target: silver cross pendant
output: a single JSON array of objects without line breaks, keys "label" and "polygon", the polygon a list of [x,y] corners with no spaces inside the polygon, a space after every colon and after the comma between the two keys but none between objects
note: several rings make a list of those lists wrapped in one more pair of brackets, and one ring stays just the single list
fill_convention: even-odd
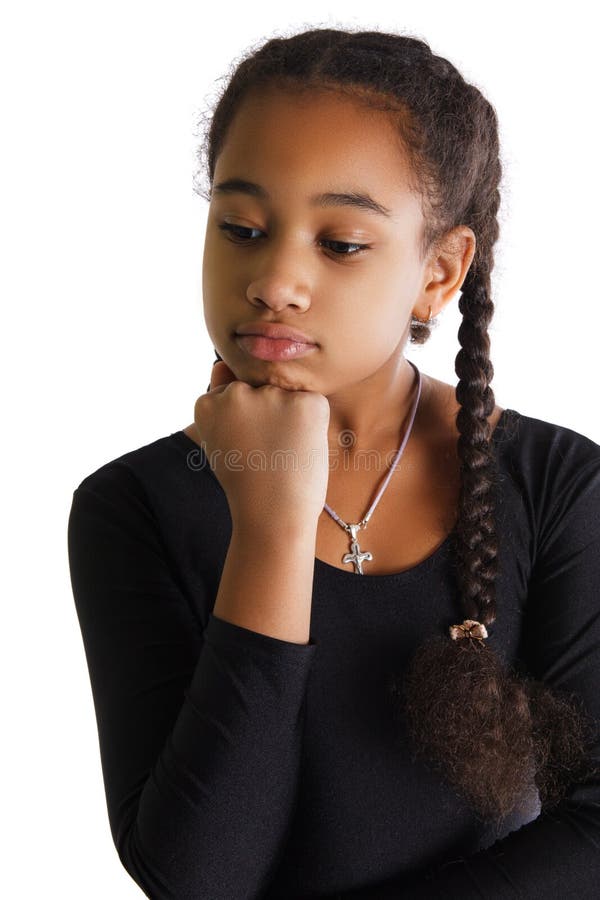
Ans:
[{"label": "silver cross pendant", "polygon": [[347,528],[351,533],[351,541],[350,548],[351,552],[344,554],[342,561],[344,563],[351,563],[355,566],[354,573],[363,574],[362,565],[364,560],[370,561],[374,558],[370,552],[361,552],[357,537],[357,533],[360,527],[360,524],[348,524]]}]

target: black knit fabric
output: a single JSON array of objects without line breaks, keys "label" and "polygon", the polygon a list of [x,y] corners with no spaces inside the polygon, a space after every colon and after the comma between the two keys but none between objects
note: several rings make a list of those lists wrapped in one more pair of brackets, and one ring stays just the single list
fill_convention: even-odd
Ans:
[{"label": "black knit fabric", "polygon": [[[68,547],[72,586],[92,686],[110,828],[123,866],[147,896],[161,900],[244,900],[248,898],[454,898],[458,900],[598,897],[600,889],[600,782],[574,786],[567,800],[541,816],[535,800],[498,829],[483,825],[464,801],[424,764],[412,762],[401,718],[396,715],[389,685],[424,638],[466,618],[457,605],[449,538],[421,563],[398,574],[362,576],[315,559],[310,640],[306,645],[283,641],[227,622],[212,613],[231,532],[228,502],[201,449],[181,430],[105,463],[75,489],[69,518]],[[492,436],[501,474],[497,516],[500,545],[497,615],[488,640],[504,660],[556,687],[576,694],[589,714],[600,723],[600,445],[574,430],[506,409]],[[600,765],[600,737],[594,751]]]}]

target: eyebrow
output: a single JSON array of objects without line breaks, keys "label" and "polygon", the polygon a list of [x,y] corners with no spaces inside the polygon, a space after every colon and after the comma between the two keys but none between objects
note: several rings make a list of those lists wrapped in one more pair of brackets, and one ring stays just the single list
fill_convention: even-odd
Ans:
[{"label": "eyebrow", "polygon": [[[368,193],[352,192],[327,192],[314,195],[310,198],[311,205],[317,205],[325,207],[334,206],[348,206],[389,218],[392,211],[375,200]],[[256,183],[240,178],[234,177],[217,183],[213,188],[213,193],[224,194],[242,193],[266,200],[270,199],[268,192],[261,186]]]}]

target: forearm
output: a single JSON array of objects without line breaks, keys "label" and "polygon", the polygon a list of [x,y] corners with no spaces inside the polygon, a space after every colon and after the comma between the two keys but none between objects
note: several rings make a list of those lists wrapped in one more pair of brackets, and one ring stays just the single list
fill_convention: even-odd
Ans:
[{"label": "forearm", "polygon": [[211,616],[203,638],[203,649],[174,727],[141,793],[138,808],[121,849],[122,862],[142,886],[162,885],[149,895],[161,900],[183,897],[195,897],[221,900],[258,898],[270,882],[282,852],[295,806],[303,726],[302,706],[315,645],[295,646],[236,626]]},{"label": "forearm", "polygon": [[552,897],[562,900],[596,900],[600,881],[600,819],[595,804],[566,800],[550,814],[542,815],[488,847],[465,857],[453,854],[453,858],[421,873],[411,873],[357,889],[325,895],[328,900],[526,900],[545,900]]},{"label": "forearm", "polygon": [[273,524],[268,528],[255,529],[248,524],[234,524],[213,611],[213,615],[240,626],[278,639],[306,645],[309,640],[317,521],[313,523],[302,523],[300,527]]}]

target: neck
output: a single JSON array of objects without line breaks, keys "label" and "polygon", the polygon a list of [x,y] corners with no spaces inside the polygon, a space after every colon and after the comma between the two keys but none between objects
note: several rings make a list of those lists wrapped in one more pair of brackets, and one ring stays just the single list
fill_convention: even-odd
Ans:
[{"label": "neck", "polygon": [[[328,432],[329,447],[333,450],[343,450],[349,454],[358,449],[364,450],[375,449],[379,445],[390,441],[398,443],[408,423],[408,416],[416,395],[416,372],[403,355],[391,359],[373,375],[359,383],[328,396],[330,407],[330,418]],[[423,381],[419,409],[424,402],[428,387],[426,378],[422,375]]]}]

